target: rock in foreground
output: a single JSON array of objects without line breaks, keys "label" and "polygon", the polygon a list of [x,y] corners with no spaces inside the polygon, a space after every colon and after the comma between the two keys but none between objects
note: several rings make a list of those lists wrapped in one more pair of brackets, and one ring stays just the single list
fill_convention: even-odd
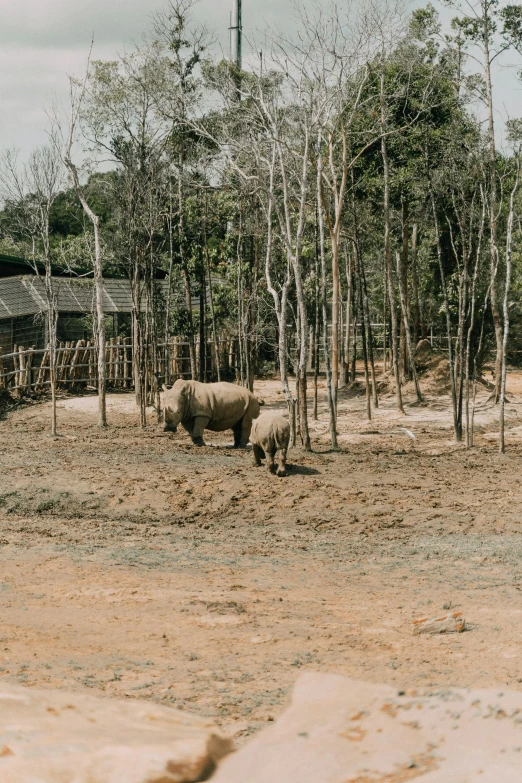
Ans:
[{"label": "rock in foreground", "polygon": [[522,693],[510,691],[445,689],[429,695],[399,695],[395,688],[356,681],[339,676],[308,673],[302,675],[295,686],[291,706],[274,725],[265,730],[237,753],[225,759],[211,783],[366,783],[401,783],[418,779],[424,783],[519,783],[522,778]]},{"label": "rock in foreground", "polygon": [[90,697],[75,693],[31,689],[1,684],[0,689],[0,782],[5,783],[191,783],[204,779],[212,773],[218,761],[232,749],[231,742],[209,721],[177,710],[140,701],[126,701]]}]

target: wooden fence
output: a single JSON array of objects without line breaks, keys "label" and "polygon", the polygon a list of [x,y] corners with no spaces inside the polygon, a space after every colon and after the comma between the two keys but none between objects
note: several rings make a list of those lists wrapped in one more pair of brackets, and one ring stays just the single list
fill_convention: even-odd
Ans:
[{"label": "wooden fence", "polygon": [[[49,371],[49,353],[47,349],[26,348],[14,345],[15,350],[8,354],[0,354],[0,388],[24,391],[41,390],[50,384]],[[63,388],[96,388],[98,372],[96,347],[92,341],[79,340],[75,342],[60,343],[57,349],[57,386]],[[129,389],[134,387],[132,360],[132,343],[130,338],[114,337],[106,342],[106,374],[108,389]],[[182,338],[175,338],[157,345],[157,363],[158,379],[160,383],[172,383],[176,378],[191,377],[188,341]],[[239,350],[236,338],[218,340],[219,365],[222,377],[234,378],[239,364]],[[213,380],[217,377],[214,345],[210,342],[206,345],[205,380]],[[431,335],[429,339],[433,347],[439,341],[441,349],[448,338]],[[289,347],[290,359],[295,352],[295,345]],[[197,344],[197,368],[199,373],[199,344]],[[319,345],[319,358],[322,359],[322,345]],[[312,370],[312,350],[308,359]],[[149,362],[149,373],[155,371]]]},{"label": "wooden fence", "polygon": [[[0,388],[25,391],[42,389],[50,384],[49,351],[32,347],[27,349],[23,346],[14,346],[15,350],[8,354],[0,354]],[[76,342],[60,343],[56,350],[57,356],[56,382],[58,387],[67,388],[96,388],[98,373],[96,347],[92,341],[80,340]],[[132,362],[132,339],[119,337],[108,340],[106,347],[106,367],[107,387],[115,389],[129,389],[134,386]],[[182,377],[190,377],[190,362],[188,342],[181,338],[157,345],[158,373],[160,383]],[[215,372],[215,350],[209,342],[206,352],[207,378],[211,378]],[[220,341],[220,364],[222,359],[226,367],[233,358],[228,341]]]}]

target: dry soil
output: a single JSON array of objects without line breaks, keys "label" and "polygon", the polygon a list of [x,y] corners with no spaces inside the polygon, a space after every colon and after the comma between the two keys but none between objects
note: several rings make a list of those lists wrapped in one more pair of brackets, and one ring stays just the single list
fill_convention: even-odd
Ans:
[{"label": "dry soil", "polygon": [[[232,434],[208,435],[206,448],[193,447],[185,433],[163,433],[150,414],[150,427],[140,432],[132,395],[109,396],[109,429],[96,427],[96,397],[69,398],[59,401],[59,438],[49,437],[49,404],[27,405],[7,414],[0,422],[0,677],[10,682],[153,700],[212,717],[241,740],[281,713],[300,668],[336,672],[405,689],[503,685],[522,690],[522,424],[522,378],[509,375],[507,454],[497,454],[496,411],[482,390],[478,402],[476,447],[468,452],[453,443],[448,397],[429,397],[423,406],[408,404],[406,418],[395,414],[393,397],[384,397],[371,422],[366,420],[364,398],[341,394],[339,425],[340,452],[329,450],[323,389],[318,422],[312,424],[313,453],[291,450],[289,477],[280,480],[251,465],[251,452],[228,449]],[[463,611],[470,629],[462,634],[433,637],[412,636],[412,619],[441,613],[442,607]],[[277,382],[256,383],[256,392],[270,406],[284,407]]]}]

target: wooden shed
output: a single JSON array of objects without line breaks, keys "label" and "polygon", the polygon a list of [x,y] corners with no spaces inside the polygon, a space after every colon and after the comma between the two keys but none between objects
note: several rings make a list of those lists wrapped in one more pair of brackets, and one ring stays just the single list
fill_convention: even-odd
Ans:
[{"label": "wooden shed", "polygon": [[[25,275],[0,279],[0,352],[11,353],[16,344],[41,348],[46,345],[46,320],[47,302],[44,278],[34,275]],[[58,341],[74,341],[92,338],[91,315],[94,310],[94,284],[92,278],[68,278],[52,277],[52,286],[56,296],[58,313]],[[129,333],[132,308],[131,290],[129,280],[110,278],[105,280],[104,311],[112,320],[112,334]],[[160,279],[156,282],[160,295],[166,294],[168,282]],[[142,309],[146,308],[143,301]]]}]

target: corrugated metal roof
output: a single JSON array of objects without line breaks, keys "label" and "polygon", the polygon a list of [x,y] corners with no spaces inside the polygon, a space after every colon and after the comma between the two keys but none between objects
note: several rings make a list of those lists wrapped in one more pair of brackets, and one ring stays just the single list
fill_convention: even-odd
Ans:
[{"label": "corrugated metal roof", "polygon": [[[36,314],[47,311],[47,301],[44,278],[32,275],[0,279],[0,319]],[[81,313],[91,313],[94,308],[94,284],[91,278],[52,278],[53,289],[56,293],[58,312]],[[124,312],[129,314],[132,310],[132,298],[129,280],[109,278],[105,280],[104,311],[108,313]],[[165,295],[168,287],[168,280],[158,280],[154,282]],[[146,306],[144,297],[142,297],[142,312]]]}]

